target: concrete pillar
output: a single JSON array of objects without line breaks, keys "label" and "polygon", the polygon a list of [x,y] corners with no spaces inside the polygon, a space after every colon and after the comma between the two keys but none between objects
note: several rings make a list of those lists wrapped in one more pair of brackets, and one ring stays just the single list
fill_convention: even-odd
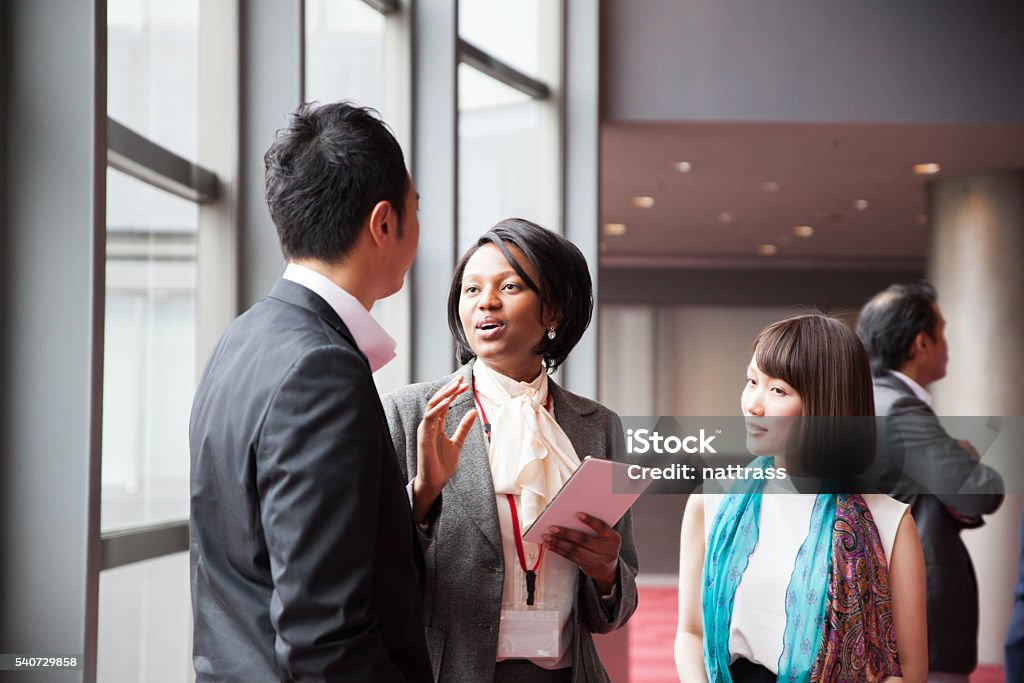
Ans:
[{"label": "concrete pillar", "polygon": [[[941,180],[930,185],[930,220],[933,232],[929,253],[928,276],[939,292],[939,304],[947,321],[946,334],[951,352],[947,377],[933,387],[939,415],[1024,415],[1024,267],[1024,170],[969,174]],[[1002,508],[980,530],[963,533],[976,567],[980,589],[981,621],[979,640],[980,663],[1003,663],[1002,646],[1013,602],[1013,592],[1018,566],[1022,498],[1009,495]],[[1007,492],[1020,492],[1021,482],[1007,482]]]}]

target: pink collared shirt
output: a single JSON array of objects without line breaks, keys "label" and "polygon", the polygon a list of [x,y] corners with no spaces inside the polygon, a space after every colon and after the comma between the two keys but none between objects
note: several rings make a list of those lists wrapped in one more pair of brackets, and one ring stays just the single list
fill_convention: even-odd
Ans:
[{"label": "pink collared shirt", "polygon": [[396,342],[380,325],[356,298],[322,274],[303,266],[289,262],[282,277],[312,291],[326,301],[348,328],[361,352],[365,355],[369,363],[371,372],[375,372],[392,360],[395,356]]}]

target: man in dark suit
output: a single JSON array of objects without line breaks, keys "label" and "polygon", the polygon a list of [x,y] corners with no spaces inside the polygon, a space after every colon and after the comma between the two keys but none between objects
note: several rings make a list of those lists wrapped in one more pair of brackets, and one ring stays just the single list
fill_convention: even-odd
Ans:
[{"label": "man in dark suit", "polygon": [[909,504],[921,537],[927,571],[927,609],[930,683],[965,683],[977,664],[978,612],[978,590],[973,565],[960,536],[960,530],[981,527],[984,515],[994,512],[1003,501],[1003,483],[997,472],[979,462],[980,456],[970,443],[956,440],[946,432],[931,407],[931,398],[924,387],[944,377],[949,354],[944,334],[945,322],[937,305],[934,289],[926,283],[892,286],[872,298],[861,310],[857,331],[871,358],[877,415],[889,418],[878,429],[879,452],[868,478],[887,493]]},{"label": "man in dark suit", "polygon": [[198,681],[347,681],[432,681],[421,616],[423,557],[397,460],[371,373],[394,356],[394,342],[367,312],[375,301],[399,290],[418,243],[417,196],[400,148],[384,124],[368,111],[345,102],[313,107],[303,104],[266,154],[266,196],[288,266],[271,293],[230,324],[209,357],[195,397],[190,425],[191,477],[190,555],[194,626],[193,659]]}]

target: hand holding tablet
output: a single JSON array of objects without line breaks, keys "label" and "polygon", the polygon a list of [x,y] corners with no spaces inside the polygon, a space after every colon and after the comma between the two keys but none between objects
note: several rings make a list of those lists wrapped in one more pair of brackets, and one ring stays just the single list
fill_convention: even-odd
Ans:
[{"label": "hand holding tablet", "polygon": [[[600,458],[587,457],[538,517],[523,536],[524,540],[535,543],[543,543],[543,537],[553,525],[585,533],[590,536],[598,535],[594,529],[576,516],[582,512],[611,526],[615,525],[649,485],[650,480],[635,480],[624,476],[628,464]],[[617,484],[613,490],[613,480]]]}]

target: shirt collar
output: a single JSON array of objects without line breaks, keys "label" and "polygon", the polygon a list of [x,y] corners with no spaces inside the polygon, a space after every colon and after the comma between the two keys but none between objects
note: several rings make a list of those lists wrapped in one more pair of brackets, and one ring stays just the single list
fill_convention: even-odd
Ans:
[{"label": "shirt collar", "polygon": [[356,298],[325,276],[309,268],[293,263],[289,263],[282,277],[309,289],[327,302],[349,329],[360,351],[366,356],[373,373],[395,358],[396,342],[380,325]]},{"label": "shirt collar", "polygon": [[920,400],[930,407],[932,406],[932,396],[919,384],[908,376],[898,371],[889,369],[889,372],[896,377],[905,383]]}]

